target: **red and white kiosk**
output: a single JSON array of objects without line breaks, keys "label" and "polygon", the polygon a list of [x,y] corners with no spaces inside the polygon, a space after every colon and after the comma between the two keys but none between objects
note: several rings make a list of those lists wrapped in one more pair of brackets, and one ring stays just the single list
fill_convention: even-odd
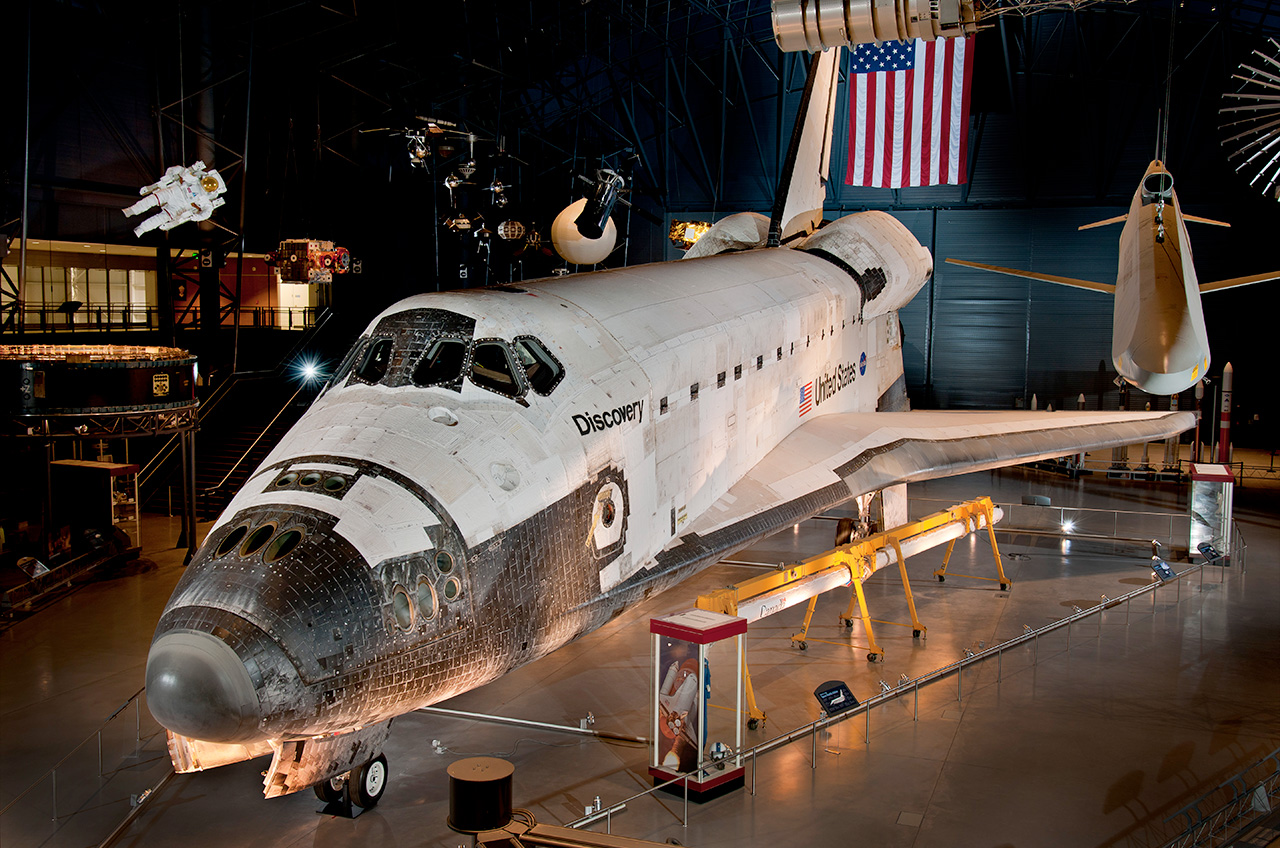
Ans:
[{"label": "red and white kiosk", "polygon": [[664,789],[697,801],[707,800],[743,786],[745,771],[742,758],[744,710],[744,646],[747,619],[699,609],[693,609],[651,620],[653,670],[651,775],[657,785],[688,775]]}]

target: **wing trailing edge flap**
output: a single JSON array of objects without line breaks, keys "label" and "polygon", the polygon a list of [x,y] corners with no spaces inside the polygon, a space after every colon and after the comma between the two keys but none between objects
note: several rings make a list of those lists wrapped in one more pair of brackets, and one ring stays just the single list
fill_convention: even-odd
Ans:
[{"label": "wing trailing edge flap", "polygon": [[1060,276],[1045,274],[950,258],[943,260],[949,264],[965,266],[1002,274],[1106,293],[1114,294],[1116,285]]},{"label": "wing trailing edge flap", "polygon": [[858,495],[901,483],[919,481],[1170,437],[1194,426],[1194,413],[1123,412],[951,412],[919,411],[896,413],[852,413],[821,416],[799,427],[702,516],[665,553],[664,559],[707,561],[721,556]]}]

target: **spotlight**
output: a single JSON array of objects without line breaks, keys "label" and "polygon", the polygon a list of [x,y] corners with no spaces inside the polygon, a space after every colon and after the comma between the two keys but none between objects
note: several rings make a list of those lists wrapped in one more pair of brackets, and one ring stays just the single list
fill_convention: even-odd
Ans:
[{"label": "spotlight", "polygon": [[323,377],[319,365],[316,361],[307,359],[308,360],[300,360],[297,366],[297,371],[303,382],[308,384],[316,382]]},{"label": "spotlight", "polygon": [[1061,531],[1065,534],[1071,533],[1074,529],[1075,525],[1075,522],[1070,520],[1065,520],[1061,525]]},{"label": "spotlight", "polygon": [[602,237],[609,222],[610,215],[625,181],[620,175],[609,169],[597,170],[597,179],[594,193],[574,222],[579,233],[584,237],[590,239],[598,239]]}]

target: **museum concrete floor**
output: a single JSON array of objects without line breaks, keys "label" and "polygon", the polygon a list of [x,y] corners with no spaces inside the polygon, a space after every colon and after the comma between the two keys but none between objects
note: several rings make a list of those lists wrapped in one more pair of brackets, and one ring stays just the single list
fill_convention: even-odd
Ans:
[{"label": "museum concrete floor", "polygon": [[[919,690],[919,720],[910,694],[829,729],[763,755],[744,789],[684,811],[682,799],[665,795],[639,797],[611,819],[613,833],[687,845],[1066,846],[1158,845],[1175,832],[1177,811],[1280,746],[1280,488],[1252,485],[1236,488],[1236,518],[1248,544],[1247,571],[1208,569],[1004,654]],[[135,567],[104,575],[0,633],[1,802],[0,846],[79,846],[100,844],[130,811],[129,797],[160,781],[168,769],[163,737],[143,705],[128,704],[97,738],[101,723],[140,689],[153,625],[181,570],[172,520],[155,516],[144,527],[144,559]],[[310,792],[267,801],[260,794],[264,759],[171,779],[158,790],[115,843],[123,846],[214,845],[261,846],[462,846],[472,839],[448,830],[448,764],[467,755],[496,755],[514,763],[514,804],[550,824],[568,824],[598,797],[605,807],[648,788],[647,747],[565,733],[416,713],[396,720],[387,749],[392,781],[379,807],[353,820],[317,815],[320,804]],[[1149,545],[1003,533],[998,538],[1013,589],[959,575],[992,575],[991,549],[984,537],[959,541],[946,583],[933,579],[941,549],[909,560],[910,581],[928,637],[914,640],[908,627],[878,626],[885,662],[867,663],[861,624],[848,631],[836,620],[849,595],[842,589],[820,599],[805,652],[791,645],[804,605],[752,625],[746,646],[753,680],[769,721],[746,737],[750,746],[816,719],[815,687],[827,679],[844,679],[861,699],[975,651],[1150,583]],[[759,566],[720,564],[551,656],[441,706],[576,727],[590,711],[596,730],[649,736],[650,617],[689,608],[699,593],[759,574]],[[1023,495],[1047,495],[1055,506],[1185,513],[1182,485],[1064,478],[1013,468],[911,486],[913,517],[977,495],[1017,504]],[[832,523],[815,519],[735,556],[736,562],[795,562],[829,547]],[[875,619],[908,620],[900,582],[894,568],[878,572],[867,588]],[[14,805],[13,799],[83,739],[89,740],[36,785]]]}]

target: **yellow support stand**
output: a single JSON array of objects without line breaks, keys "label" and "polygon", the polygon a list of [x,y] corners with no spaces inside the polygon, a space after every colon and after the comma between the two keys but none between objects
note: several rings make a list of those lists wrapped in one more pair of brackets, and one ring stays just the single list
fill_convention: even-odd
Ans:
[{"label": "yellow support stand", "polygon": [[[979,515],[984,518],[996,566],[998,577],[994,578],[975,575],[955,574],[955,576],[998,582],[1001,590],[1006,590],[1012,587],[1012,581],[1006,576],[994,533],[993,518],[993,505],[989,498],[983,498],[952,508],[952,510],[965,510],[964,520],[974,520],[973,530],[977,529],[976,520]],[[940,582],[945,582],[949,562],[956,540],[951,540],[946,549],[941,567],[933,573]],[[972,506],[977,507],[977,511],[966,509]]]},{"label": "yellow support stand", "polygon": [[[967,533],[979,530],[979,516],[986,521],[1002,590],[1011,584],[1003,570],[992,527],[994,507],[990,498],[984,497],[955,506],[895,529],[856,540],[796,564],[757,576],[738,584],[710,592],[698,598],[696,607],[737,616],[740,604],[777,594],[807,578],[834,577],[837,571],[847,575],[845,585],[852,586],[851,599],[841,620],[852,627],[855,603],[868,640],[868,662],[883,660],[885,653],[875,639],[872,622],[908,626],[902,623],[872,620],[867,606],[863,583],[875,573],[877,552],[886,548],[893,548],[910,613],[913,637],[923,636],[928,630],[919,620],[906,569],[902,543],[916,536],[953,524],[962,523]],[[744,660],[744,676],[749,728],[754,729],[767,720],[767,714],[758,707],[748,671]],[[791,642],[802,650],[807,649],[808,634],[817,602],[817,594],[810,597],[801,632],[792,635]],[[933,573],[943,582],[954,543],[953,539],[947,548],[942,567]]]}]

